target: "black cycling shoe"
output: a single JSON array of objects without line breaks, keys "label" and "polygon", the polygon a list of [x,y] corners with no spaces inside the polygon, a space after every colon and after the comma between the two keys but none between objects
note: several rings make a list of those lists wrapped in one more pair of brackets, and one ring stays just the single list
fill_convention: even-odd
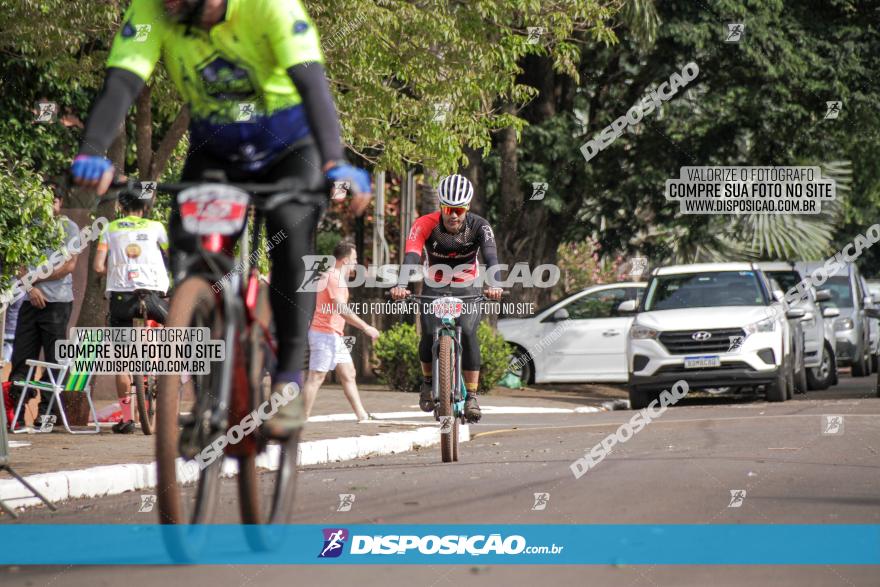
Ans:
[{"label": "black cycling shoe", "polygon": [[112,432],[120,434],[134,434],[136,426],[133,420],[123,421],[121,420],[112,427]]},{"label": "black cycling shoe", "polygon": [[481,411],[475,395],[468,395],[465,401],[464,416],[468,423],[478,423],[481,418]]},{"label": "black cycling shoe", "polygon": [[421,386],[419,405],[420,409],[425,412],[432,412],[435,406],[435,402],[433,398],[432,383],[423,382]]}]

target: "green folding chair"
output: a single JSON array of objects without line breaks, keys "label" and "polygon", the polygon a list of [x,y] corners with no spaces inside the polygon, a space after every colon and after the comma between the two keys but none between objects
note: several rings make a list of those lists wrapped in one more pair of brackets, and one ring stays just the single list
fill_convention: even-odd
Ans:
[{"label": "green folding chair", "polygon": [[[21,387],[22,391],[16,409],[11,426],[14,434],[28,432],[28,430],[15,428],[22,407],[31,389],[38,390],[42,393],[53,393],[43,419],[43,425],[31,432],[46,433],[52,431],[52,426],[45,426],[51,415],[53,407],[56,401],[65,429],[72,434],[93,434],[101,432],[95,407],[91,396],[92,390],[91,382],[93,375],[94,357],[79,357],[87,361],[85,371],[72,371],[74,365],[73,361],[58,363],[52,363],[30,359],[26,362],[29,367],[26,381],[15,381],[13,385]],[[95,428],[74,431],[70,427],[67,417],[62,397],[62,391],[85,393]],[[49,378],[48,382],[34,380],[34,370],[38,367],[43,367]]]}]

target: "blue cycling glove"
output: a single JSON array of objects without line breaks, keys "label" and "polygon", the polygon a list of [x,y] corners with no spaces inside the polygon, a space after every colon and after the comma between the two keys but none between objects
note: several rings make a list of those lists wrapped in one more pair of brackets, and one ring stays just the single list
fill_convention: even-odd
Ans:
[{"label": "blue cycling glove", "polygon": [[355,192],[371,194],[371,181],[370,174],[366,171],[346,163],[340,163],[326,171],[326,177],[332,181],[350,181]]},{"label": "blue cycling glove", "polygon": [[110,160],[104,157],[80,154],[76,157],[71,167],[71,175],[75,180],[88,181],[98,181],[104,174],[108,170],[112,168],[112,164]]}]

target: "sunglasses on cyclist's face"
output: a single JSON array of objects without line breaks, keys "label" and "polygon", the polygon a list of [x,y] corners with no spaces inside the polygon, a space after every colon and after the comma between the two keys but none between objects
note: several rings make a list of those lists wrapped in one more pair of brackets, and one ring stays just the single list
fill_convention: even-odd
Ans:
[{"label": "sunglasses on cyclist's face", "polygon": [[443,205],[445,206],[441,206],[441,211],[444,215],[451,216],[451,215],[462,216],[468,212],[469,206],[447,206]]}]

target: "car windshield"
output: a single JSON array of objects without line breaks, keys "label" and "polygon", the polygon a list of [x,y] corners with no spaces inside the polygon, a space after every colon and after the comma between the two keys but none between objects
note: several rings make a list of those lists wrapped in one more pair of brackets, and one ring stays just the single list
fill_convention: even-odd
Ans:
[{"label": "car windshield", "polygon": [[831,300],[823,303],[829,307],[842,308],[853,308],[853,296],[849,276],[833,276],[828,279],[822,287],[830,292],[831,296]]},{"label": "car windshield", "polygon": [[767,304],[757,277],[754,271],[721,271],[703,273],[664,275],[656,276],[651,282],[646,298],[644,311],[667,310],[700,307],[742,306],[762,306]]},{"label": "car windshield", "polygon": [[768,278],[775,279],[782,289],[784,293],[796,287],[801,280],[801,276],[795,271],[770,271],[765,272]]}]

